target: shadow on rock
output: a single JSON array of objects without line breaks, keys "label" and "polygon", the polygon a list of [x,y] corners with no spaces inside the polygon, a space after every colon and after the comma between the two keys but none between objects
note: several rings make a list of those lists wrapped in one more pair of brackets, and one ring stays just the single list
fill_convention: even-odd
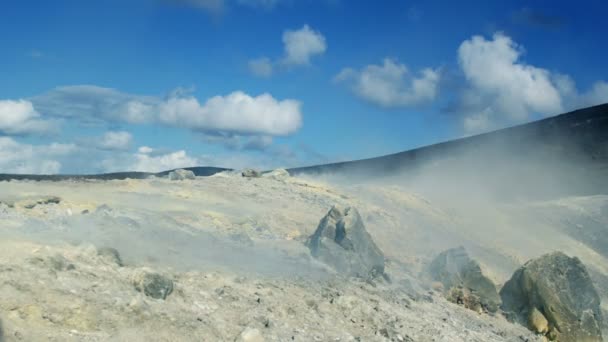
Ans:
[{"label": "shadow on rock", "polygon": [[2,320],[0,320],[0,342],[3,342],[4,340],[4,331],[2,323]]}]

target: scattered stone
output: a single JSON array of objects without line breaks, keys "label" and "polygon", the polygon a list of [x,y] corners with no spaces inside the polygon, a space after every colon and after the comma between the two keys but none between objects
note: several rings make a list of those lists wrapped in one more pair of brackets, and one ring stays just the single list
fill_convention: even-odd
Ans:
[{"label": "scattered stone", "polygon": [[[573,341],[598,342],[602,341],[601,327],[602,323],[602,317],[600,309],[600,299],[597,292],[585,267],[577,257],[572,258],[559,251],[541,256],[528,262],[514,273],[512,277],[504,286],[500,292],[503,301],[502,308],[509,319],[516,321],[523,325],[528,325],[531,329],[540,333],[545,331],[547,339],[565,342]],[[542,319],[547,321],[546,328]]]},{"label": "scattered stone", "polygon": [[257,178],[261,177],[261,172],[258,171],[253,169],[243,169],[241,173],[242,177],[251,178]]},{"label": "scattered stone", "polygon": [[196,179],[194,172],[189,170],[182,169],[178,169],[178,170],[171,171],[168,176],[169,179],[173,181],[192,180]]},{"label": "scattered stone", "polygon": [[173,292],[173,281],[167,277],[163,276],[163,275],[145,270],[141,270],[140,272],[137,272],[133,278],[133,284],[136,290],[143,293],[147,296],[157,299],[165,299]]},{"label": "scattered stone", "polygon": [[32,199],[23,201],[19,204],[24,208],[29,209],[32,209],[39,205],[58,204],[62,201],[61,200],[60,198],[56,196],[49,196],[38,199]]},{"label": "scattered stone", "polygon": [[265,340],[261,333],[258,329],[247,327],[240,335],[235,341],[238,342],[264,342]]},{"label": "scattered stone", "polygon": [[335,205],[321,221],[315,233],[307,239],[306,244],[314,257],[331,266],[338,272],[365,279],[372,279],[384,274],[385,266],[385,261],[383,253],[376,245],[366,229],[359,213],[355,208],[350,207],[343,210]]},{"label": "scattered stone", "polygon": [[484,275],[478,263],[469,257],[464,247],[460,247],[447,250],[441,253],[432,261],[427,270],[433,282],[440,282],[443,286],[443,291],[447,299],[464,306],[475,311],[483,310],[493,313],[497,311],[500,305],[500,299],[495,286],[491,280]]},{"label": "scattered stone", "polygon": [[288,171],[284,169],[275,169],[275,170],[262,174],[262,177],[267,178],[269,178],[277,180],[283,180],[290,177],[290,175]]},{"label": "scattered stone", "polygon": [[64,256],[60,254],[56,254],[45,259],[35,258],[32,260],[35,264],[40,262],[49,268],[55,271],[61,271],[74,270],[75,266],[67,260]]},{"label": "scattered stone", "polygon": [[464,306],[466,308],[481,314],[484,310],[483,305],[479,296],[475,295],[470,289],[460,286],[456,287],[452,287],[446,295],[446,299],[451,302],[460,305]]},{"label": "scattered stone", "polygon": [[108,247],[102,247],[97,250],[97,254],[104,259],[119,266],[120,267],[124,266],[123,262],[118,251],[114,248]]}]

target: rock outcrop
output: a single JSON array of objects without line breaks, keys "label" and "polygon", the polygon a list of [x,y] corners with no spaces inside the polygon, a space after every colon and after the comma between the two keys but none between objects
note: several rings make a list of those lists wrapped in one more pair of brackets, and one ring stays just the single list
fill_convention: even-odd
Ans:
[{"label": "rock outcrop", "polygon": [[171,180],[193,180],[195,179],[195,175],[193,171],[183,169],[179,169],[177,170],[171,171],[167,177]]},{"label": "rock outcrop", "polygon": [[243,169],[241,173],[242,177],[251,178],[257,178],[261,177],[261,172],[253,169]]},{"label": "rock outcrop", "polygon": [[307,245],[315,258],[329,265],[340,273],[367,279],[374,278],[380,275],[384,275],[385,261],[383,253],[376,245],[367,231],[359,213],[355,208],[350,207],[343,210],[334,205],[322,220],[314,234],[308,238]]},{"label": "rock outcrop", "polygon": [[479,264],[474,260],[469,257],[464,247],[460,247],[447,250],[441,253],[432,261],[427,270],[432,280],[441,283],[447,299],[455,303],[463,305],[468,308],[479,312],[483,311],[492,312],[496,312],[500,305],[500,298],[493,282],[484,275]]},{"label": "rock outcrop", "polygon": [[173,292],[173,281],[163,275],[145,270],[141,270],[135,274],[132,280],[134,286],[136,290],[143,293],[147,296],[157,299],[165,299]]},{"label": "rock outcrop", "polygon": [[600,299],[585,267],[577,257],[572,258],[560,252],[555,252],[530,261],[516,271],[510,280],[505,284],[500,293],[503,302],[502,307],[508,318],[528,326],[531,330],[544,335],[551,340],[566,342],[598,342],[602,341],[601,329],[602,319],[600,308]]}]

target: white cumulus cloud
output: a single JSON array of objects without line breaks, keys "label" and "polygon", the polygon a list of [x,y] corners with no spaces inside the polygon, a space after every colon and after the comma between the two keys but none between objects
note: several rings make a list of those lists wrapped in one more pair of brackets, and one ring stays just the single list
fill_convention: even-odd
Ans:
[{"label": "white cumulus cloud", "polygon": [[322,54],[327,50],[326,38],[318,31],[311,29],[308,25],[304,25],[300,30],[286,30],[283,34],[282,40],[284,45],[285,55],[282,62],[287,65],[305,65],[310,64],[310,60],[313,56]]},{"label": "white cumulus cloud", "polygon": [[458,51],[459,63],[465,76],[471,87],[471,91],[481,97],[485,97],[484,102],[487,106],[484,110],[503,113],[517,120],[527,118],[530,112],[533,112],[546,115],[557,114],[563,111],[562,99],[558,90],[552,82],[550,72],[544,69],[525,64],[519,60],[523,50],[508,37],[499,33],[494,35],[492,41],[480,36],[475,36],[461,44]]},{"label": "white cumulus cloud", "polygon": [[99,147],[103,149],[112,150],[125,150],[129,148],[132,140],[132,136],[129,132],[123,131],[107,131],[102,137],[99,143]]},{"label": "white cumulus cloud", "polygon": [[239,91],[224,96],[214,96],[201,105],[197,99],[192,97],[186,98],[171,98],[159,105],[159,118],[160,122],[170,125],[185,127],[195,130],[206,131],[232,132],[244,134],[259,135],[288,135],[297,131],[301,126],[300,102],[293,100],[277,100],[267,93],[254,97]]},{"label": "white cumulus cloud", "polygon": [[533,114],[545,116],[556,115],[568,110],[608,102],[608,83],[599,80],[587,92],[579,93],[572,78],[566,74],[553,73],[543,68],[527,64],[520,59],[525,50],[503,33],[495,33],[491,40],[480,36],[475,36],[462,42],[458,50],[458,61],[468,85],[460,99],[459,109],[463,114],[463,127],[467,133],[477,133],[513,123],[520,123],[529,120]]},{"label": "white cumulus cloud", "polygon": [[434,100],[438,94],[440,77],[439,70],[428,68],[421,70],[417,76],[410,73],[407,67],[390,58],[385,58],[382,65],[368,65],[359,71],[351,68],[345,68],[333,79],[337,82],[347,84],[355,94],[364,99],[378,105],[385,107],[401,107],[417,105]]},{"label": "white cumulus cloud", "polygon": [[3,133],[7,135],[15,135],[39,133],[47,133],[55,130],[56,128],[55,124],[49,120],[42,119],[40,113],[36,111],[32,103],[26,100],[0,100],[0,133]]},{"label": "white cumulus cloud", "polygon": [[58,159],[66,156],[72,153],[76,150],[76,146],[71,144],[64,144],[54,143],[47,145],[38,145],[22,144],[11,138],[7,137],[0,137],[0,173],[31,174],[58,174],[61,170],[61,163]]}]

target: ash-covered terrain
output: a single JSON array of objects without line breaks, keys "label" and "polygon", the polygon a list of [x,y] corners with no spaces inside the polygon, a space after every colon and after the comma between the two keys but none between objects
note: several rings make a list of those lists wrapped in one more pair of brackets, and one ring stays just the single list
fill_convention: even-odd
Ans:
[{"label": "ash-covered terrain", "polygon": [[[500,311],[470,308],[448,301],[439,285],[425,279],[425,269],[440,252],[461,245],[480,265],[485,275],[500,288],[517,268],[529,259],[557,250],[580,258],[586,265],[605,304],[608,293],[608,265],[605,254],[570,231],[605,228],[608,196],[574,197],[551,201],[507,203],[478,211],[478,217],[462,216],[463,208],[445,206],[399,186],[357,184],[332,186],[320,181],[283,175],[248,178],[232,171],[211,176],[178,181],[161,178],[141,180],[36,182],[18,181],[2,183],[0,270],[0,303],[5,341],[138,341],[263,341],[356,341],[523,341],[537,338],[521,324],[509,322]],[[341,272],[341,268],[313,257],[307,244],[332,206],[356,208],[370,236],[384,256],[386,277]],[[171,285],[152,279],[156,287],[145,293],[145,274],[164,276]]]},{"label": "ash-covered terrain", "polygon": [[[584,140],[572,138],[552,147],[546,142],[528,145],[528,154],[516,153],[505,137],[448,155],[428,157],[414,167],[386,170],[361,167],[362,172],[325,168],[268,172],[215,170],[202,177],[185,170],[123,179],[76,177],[36,178],[6,176],[0,185],[0,340],[5,341],[541,341],[601,341],[608,333],[608,197],[602,186],[608,179],[603,151],[608,151],[601,132],[593,131],[597,146],[590,145],[589,128]],[[594,117],[595,122],[607,116],[605,110]]]}]

